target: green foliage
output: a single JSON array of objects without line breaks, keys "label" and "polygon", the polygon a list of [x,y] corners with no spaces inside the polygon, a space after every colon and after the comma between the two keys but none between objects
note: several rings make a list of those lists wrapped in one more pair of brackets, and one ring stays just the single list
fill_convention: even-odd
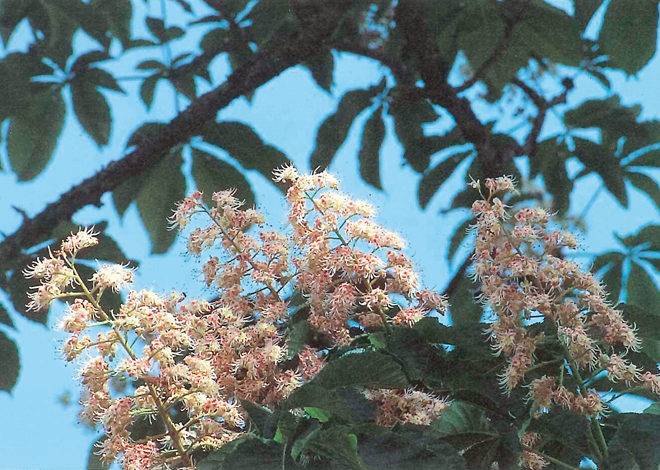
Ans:
[{"label": "green foliage", "polygon": [[[248,207],[255,205],[255,191],[245,174],[253,170],[268,181],[274,170],[290,161],[282,151],[264,140],[250,122],[185,120],[231,89],[251,100],[259,80],[284,58],[308,70],[314,83],[330,96],[340,88],[333,71],[345,52],[377,61],[383,68],[379,84],[337,95],[336,108],[318,126],[309,162],[312,169],[329,167],[353,128],[362,136],[356,158],[363,182],[386,192],[381,176],[383,145],[394,135],[403,148],[400,161],[418,175],[417,199],[424,210],[462,164],[468,168],[464,180],[482,178],[492,170],[521,177],[520,155],[528,158],[530,179],[542,182],[556,212],[572,221],[574,190],[584,176],[596,174],[606,191],[625,209],[633,200],[629,189],[643,192],[660,210],[660,187],[657,180],[660,121],[640,121],[641,106],[626,106],[610,84],[611,73],[638,74],[656,53],[658,13],[656,0],[575,0],[573,16],[541,0],[354,1],[343,4],[339,25],[311,49],[306,43],[327,21],[327,11],[337,2],[206,0],[205,17],[199,15],[201,2],[166,0],[145,17],[132,0],[4,0],[0,2],[0,38],[7,50],[0,63],[2,142],[10,172],[21,182],[34,180],[47,169],[68,118],[102,150],[109,144],[120,118],[112,98],[118,92],[132,99],[133,88],[148,111],[160,97],[164,82],[176,98],[175,132],[165,136],[165,123],[137,123],[125,147],[148,151],[156,141],[166,157],[127,179],[110,183],[114,207],[121,216],[134,202],[155,253],[165,253],[175,241],[175,232],[167,230],[172,207],[185,196],[186,182],[204,192],[204,203],[211,205],[213,192],[233,187]],[[575,467],[594,450],[586,446],[588,422],[560,409],[533,421],[523,391],[504,396],[496,379],[505,359],[493,356],[482,332],[490,326],[478,301],[480,286],[468,277],[463,266],[448,287],[451,327],[428,318],[409,328],[357,333],[349,347],[326,350],[327,364],[321,373],[272,409],[243,400],[253,436],[230,444],[198,460],[200,470],[333,468],[443,470],[514,468],[519,456],[518,432],[528,427],[545,437],[539,446],[544,453]],[[624,317],[638,328],[643,351],[628,354],[654,372],[660,359],[660,293],[656,281],[660,268],[660,226],[651,225],[620,239],[621,249],[597,255],[592,264],[615,304],[625,297]],[[642,415],[616,414],[604,419],[611,468],[652,469],[660,464],[656,402]],[[400,389],[411,387],[453,397],[454,402],[429,429],[400,426],[389,429],[376,426],[376,408],[360,391],[366,387]],[[21,269],[77,227],[63,220],[45,236],[26,239],[0,274],[0,286],[17,313],[46,326],[47,314],[24,311],[33,282],[22,278]],[[4,332],[14,325],[5,305],[0,307],[0,390],[13,391],[20,369],[17,345]],[[118,244],[103,232],[107,223],[100,221],[101,243],[76,261],[83,277],[90,278],[95,261],[129,262]],[[287,362],[294,370],[299,351],[317,340],[302,309],[287,322]],[[579,86],[584,75],[600,81],[610,94],[576,104],[544,91],[565,88],[568,77]],[[463,219],[449,241],[448,260],[456,258],[472,219]],[[458,192],[443,212],[469,208],[478,195],[468,189]],[[595,42],[582,37],[600,7],[606,8],[601,30]],[[218,60],[227,62],[235,79],[219,80],[209,70]],[[588,385],[602,391],[624,392],[627,386],[596,378]],[[498,105],[503,112],[486,124],[479,113],[486,103]],[[100,300],[107,311],[117,310],[122,297],[107,291]],[[195,28],[204,28],[198,49],[182,50]],[[548,134],[543,119],[550,114],[560,123]],[[31,39],[17,48],[17,31],[22,28]],[[407,14],[415,18],[414,36],[404,26]],[[542,197],[522,193],[515,202],[527,203]],[[132,430],[136,436],[150,425],[143,419]],[[553,365],[541,367],[531,375],[557,372]],[[554,353],[543,345],[537,352],[539,360]],[[201,97],[203,79],[215,90]],[[584,167],[577,175],[568,172],[575,161]],[[91,456],[87,468],[102,468],[99,460]],[[81,53],[73,38],[92,45]],[[450,69],[463,85],[448,81]],[[183,15],[173,22],[171,6]],[[650,397],[644,389],[630,393]],[[508,109],[515,100],[521,110]]]},{"label": "green foliage", "polygon": [[18,379],[20,368],[18,349],[16,345],[4,332],[0,330],[0,370],[3,372],[0,375],[0,391],[6,391],[11,393]]}]

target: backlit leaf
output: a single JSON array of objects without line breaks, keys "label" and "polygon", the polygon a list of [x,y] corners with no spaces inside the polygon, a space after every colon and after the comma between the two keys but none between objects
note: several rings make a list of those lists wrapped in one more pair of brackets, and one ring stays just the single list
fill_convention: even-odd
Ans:
[{"label": "backlit leaf", "polygon": [[599,175],[608,191],[614,196],[623,207],[627,207],[628,203],[627,193],[623,176],[623,172],[618,159],[603,146],[584,139],[574,137],[575,149],[575,153],[578,159],[585,165],[586,169]]},{"label": "backlit leaf", "polygon": [[18,379],[20,368],[19,356],[18,349],[14,341],[9,338],[0,330],[0,372],[0,391],[6,391],[11,393]]},{"label": "backlit leaf", "polygon": [[245,202],[245,207],[249,208],[255,206],[255,198],[250,185],[241,172],[228,163],[202,150],[192,147],[192,174],[198,189],[203,192],[203,199],[206,204],[211,207],[213,206],[212,198],[213,192],[231,189],[236,189],[236,197],[240,200]]},{"label": "backlit leaf", "polygon": [[317,85],[330,94],[333,82],[334,58],[331,51],[325,51],[311,58],[304,62],[304,66],[310,71]]},{"label": "backlit leaf", "polygon": [[315,147],[310,158],[310,166],[314,169],[318,168],[325,169],[331,164],[332,160],[339,149],[344,142],[355,119],[359,114],[371,105],[371,100],[377,95],[377,91],[372,86],[369,90],[353,90],[344,94],[340,101],[336,111],[325,119],[318,129],[316,139]]},{"label": "backlit leaf", "polygon": [[240,122],[232,121],[225,121],[210,124],[205,127],[201,134],[206,142],[224,149],[229,155],[240,163],[243,168],[256,170],[270,181],[274,169],[281,167],[289,161],[283,152],[264,142],[261,138],[250,126]]},{"label": "backlit leaf", "polygon": [[626,287],[627,289],[627,298],[626,302],[642,307],[645,311],[658,311],[660,308],[660,293],[652,278],[641,265],[632,261]]},{"label": "backlit leaf", "polygon": [[112,124],[112,118],[110,108],[105,98],[96,88],[95,84],[80,80],[74,80],[71,84],[73,107],[79,122],[83,128],[92,138],[99,147],[107,145],[109,140]]},{"label": "backlit leaf", "polygon": [[451,155],[434,167],[426,172],[421,179],[418,188],[418,200],[421,207],[426,208],[434,194],[438,191],[444,182],[449,178],[464,159],[474,153],[471,150]]},{"label": "backlit leaf", "polygon": [[[59,91],[55,92],[45,91],[31,102],[29,106],[13,117],[9,127],[7,141],[7,150],[13,171],[17,174],[19,181],[26,181],[34,178],[46,167],[56,147],[64,122],[66,107]],[[43,116],[48,116],[47,120]]]},{"label": "backlit leaf", "polygon": [[654,0],[637,0],[633,2],[625,0],[611,0],[607,9],[603,25],[598,40],[604,52],[609,55],[611,64],[629,74],[635,74],[643,68],[655,54],[657,38],[658,18],[658,2]]},{"label": "backlit leaf", "polygon": [[368,184],[378,189],[382,189],[380,178],[380,152],[385,136],[385,124],[383,120],[382,111],[383,109],[381,105],[366,122],[363,132],[360,150],[358,155],[360,174],[363,180]]}]

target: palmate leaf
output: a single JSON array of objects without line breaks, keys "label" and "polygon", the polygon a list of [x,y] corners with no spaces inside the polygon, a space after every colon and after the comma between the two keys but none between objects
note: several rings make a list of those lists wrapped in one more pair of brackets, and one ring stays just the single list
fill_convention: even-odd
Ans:
[{"label": "palmate leaf", "polygon": [[546,188],[553,195],[553,209],[562,214],[568,211],[570,203],[570,196],[573,186],[573,182],[569,179],[566,167],[566,156],[567,148],[563,145],[558,145],[554,138],[550,138],[538,143],[537,150],[529,159],[530,163],[530,176],[533,177],[537,174],[542,174]]},{"label": "palmate leaf", "polygon": [[3,324],[8,326],[14,328],[14,325],[12,320],[6,308],[1,304],[0,305],[0,324]]},{"label": "palmate leaf", "polygon": [[444,182],[453,174],[456,169],[465,159],[473,154],[472,150],[456,153],[449,156],[433,168],[425,172],[419,183],[418,192],[418,201],[422,209],[426,208],[434,194],[438,191]]},{"label": "palmate leaf", "polygon": [[624,179],[624,174],[618,158],[605,147],[585,139],[574,137],[575,151],[576,156],[585,166],[588,171],[597,173],[601,178],[606,188],[617,200],[623,207],[627,207],[628,203],[628,199]]},{"label": "palmate leaf", "polygon": [[83,128],[90,136],[99,147],[107,145],[109,140],[112,124],[112,118],[110,108],[105,98],[96,88],[96,84],[81,79],[72,81],[71,87],[73,107],[79,122]]},{"label": "palmate leaf", "polygon": [[363,180],[368,184],[378,189],[382,189],[380,177],[380,152],[385,136],[385,125],[382,114],[383,108],[381,104],[367,121],[363,131],[361,145],[358,156],[360,174]]},{"label": "palmate leaf", "polygon": [[[113,191],[113,203],[121,216],[131,202],[135,201],[140,215],[146,230],[148,231],[152,246],[151,251],[155,254],[161,254],[168,250],[176,237],[176,232],[168,229],[169,224],[168,219],[177,203],[185,197],[185,180],[180,168],[183,163],[182,148],[173,151],[166,157],[145,174],[129,179]],[[147,125],[154,132],[159,126],[155,123],[149,123],[139,128],[129,142],[129,146],[137,139],[136,134]],[[147,130],[142,138],[146,138]]]},{"label": "palmate leaf", "polygon": [[626,286],[627,298],[626,302],[631,304],[638,305],[648,312],[660,311],[660,292],[649,274],[641,265],[633,261],[631,265]]},{"label": "palmate leaf", "polygon": [[283,445],[271,440],[265,440],[245,438],[229,443],[200,461],[196,466],[198,470],[281,470],[283,465],[290,470],[302,470],[305,468],[292,460],[289,452],[287,452]]},{"label": "palmate leaf", "polygon": [[653,202],[660,211],[660,187],[654,179],[643,173],[631,171],[626,171],[625,176],[636,188],[646,194]]},{"label": "palmate leaf", "polygon": [[489,469],[496,457],[501,444],[501,437],[488,418],[483,410],[471,404],[457,400],[456,399],[448,409],[444,410],[440,418],[434,422],[431,428],[434,433],[450,444],[464,456],[470,469]]},{"label": "palmate leaf", "polygon": [[575,3],[575,17],[583,31],[587,26],[595,13],[602,4],[604,0],[583,0]]},{"label": "palmate leaf", "polygon": [[18,349],[14,341],[7,337],[5,333],[0,330],[0,391],[5,391],[11,393],[18,379],[20,368],[19,356]]},{"label": "palmate leaf", "polygon": [[[63,127],[66,110],[60,91],[43,90],[38,96],[34,97],[28,106],[13,116],[10,123],[7,140],[7,149],[12,169],[17,174],[19,181],[25,181],[35,178],[46,166],[54,151]],[[44,116],[49,116],[45,120]]]},{"label": "palmate leaf", "polygon": [[460,247],[462,243],[469,234],[468,229],[474,222],[472,218],[468,218],[461,223],[456,229],[450,240],[450,244],[448,249],[447,258],[450,262],[453,259],[457,251]]},{"label": "palmate leaf", "polygon": [[395,129],[398,139],[405,149],[404,158],[414,171],[421,173],[427,169],[432,155],[444,147],[431,146],[424,135],[423,124],[436,121],[438,116],[433,107],[428,101],[420,99],[409,100],[405,95],[397,96],[397,90],[393,90],[394,98],[387,110],[394,120]]},{"label": "palmate leaf", "polygon": [[386,470],[465,470],[469,469],[464,458],[450,445],[429,432],[421,432],[415,429],[401,428],[395,433],[378,427],[374,432],[367,434],[358,432],[359,454],[363,462],[371,469]]},{"label": "palmate leaf", "polygon": [[326,92],[331,93],[331,88],[333,84],[334,58],[331,51],[324,51],[302,63],[310,72],[317,85]]},{"label": "palmate leaf", "polygon": [[329,362],[311,382],[317,386],[332,389],[347,387],[361,387],[404,388],[408,385],[408,381],[399,364],[390,356],[376,352],[366,352],[348,354]]},{"label": "palmate leaf", "polygon": [[214,145],[223,149],[244,168],[256,170],[270,181],[272,177],[273,170],[287,164],[288,160],[284,153],[272,146],[263,142],[257,133],[250,126],[240,122],[232,121],[216,122],[205,126],[201,134],[205,142]]},{"label": "palmate leaf", "polygon": [[611,64],[629,74],[637,74],[650,60],[655,55],[658,24],[658,5],[656,0],[638,0],[634,2],[623,0],[611,0],[607,9],[603,25],[598,40],[604,52],[609,56]]},{"label": "palmate leaf", "polygon": [[333,460],[343,467],[362,470],[369,470],[369,468],[363,463],[358,454],[358,441],[356,435],[351,433],[350,428],[343,426],[335,426],[328,428],[316,428],[308,434],[294,443],[291,450],[291,454],[294,460],[304,462],[309,460],[320,459]]},{"label": "palmate leaf", "polygon": [[609,252],[598,256],[594,260],[592,266],[592,271],[596,273],[606,266],[607,266],[607,270],[601,279],[605,286],[605,290],[609,295],[608,300],[615,304],[618,302],[622,288],[623,265],[625,258],[624,253],[614,252]]},{"label": "palmate leaf", "polygon": [[342,97],[335,112],[326,118],[320,126],[317,132],[315,147],[310,158],[310,164],[313,169],[319,168],[324,169],[329,167],[335,155],[348,136],[349,131],[355,119],[359,114],[370,106],[373,98],[382,91],[384,85],[383,81],[380,86],[375,86],[365,90],[354,90],[346,92]]},{"label": "palmate leaf", "polygon": [[610,465],[614,468],[633,470],[656,470],[660,465],[660,416],[651,414],[641,414],[627,413],[620,416],[620,423],[614,436],[608,443]]}]

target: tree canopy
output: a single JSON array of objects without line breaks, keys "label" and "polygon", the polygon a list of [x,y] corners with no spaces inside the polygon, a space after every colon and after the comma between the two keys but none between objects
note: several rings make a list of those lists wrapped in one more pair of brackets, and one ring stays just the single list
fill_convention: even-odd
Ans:
[{"label": "tree canopy", "polygon": [[[640,192],[655,205],[655,215],[639,232],[620,238],[617,248],[593,256],[592,269],[623,312],[628,323],[636,325],[643,344],[634,357],[655,374],[660,356],[660,291],[656,282],[660,273],[659,172],[660,120],[640,120],[641,107],[625,105],[610,81],[613,72],[635,77],[656,54],[659,3],[654,0],[578,0],[569,12],[543,0],[330,0],[89,0],[5,0],[0,3],[0,34],[5,54],[0,62],[3,171],[26,183],[36,179],[50,164],[67,119],[75,119],[101,152],[107,146],[120,118],[109,97],[123,93],[138,106],[153,107],[163,86],[174,90],[176,115],[172,120],[139,122],[125,140],[125,151],[94,175],[74,185],[35,215],[23,213],[23,222],[0,240],[0,287],[10,302],[0,305],[0,390],[11,392],[19,375],[19,348],[4,331],[13,327],[10,311],[45,324],[48,316],[25,310],[32,282],[21,273],[34,259],[48,256],[49,246],[77,229],[72,217],[86,206],[108,204],[103,195],[112,193],[112,207],[121,216],[134,203],[151,240],[152,254],[163,254],[171,248],[177,234],[167,228],[173,206],[186,197],[186,182],[191,180],[210,205],[212,192],[232,188],[249,207],[259,201],[246,175],[250,170],[269,178],[291,158],[262,137],[249,123],[223,119],[222,110],[240,98],[251,100],[255,92],[291,68],[305,67],[319,87],[332,95],[335,63],[348,54],[379,62],[383,80],[368,88],[351,90],[336,98],[336,108],[317,128],[314,149],[307,161],[312,169],[328,169],[359,116],[365,116],[357,159],[362,180],[376,190],[387,190],[380,177],[383,142],[392,132],[403,148],[402,163],[418,174],[418,204],[425,209],[459,167],[466,182],[507,175],[527,184],[507,202],[516,208],[548,201],[562,224],[580,228],[571,200],[577,181],[595,173],[609,196],[628,209],[631,191]],[[302,405],[310,416],[304,419],[280,409],[245,408],[258,429],[259,439],[221,450],[199,463],[203,469],[300,466],[302,454],[330,458],[337,467],[484,469],[514,465],[521,449],[514,437],[531,413],[522,393],[502,394],[496,376],[485,373],[505,362],[492,356],[481,332],[488,327],[483,306],[476,301],[482,285],[467,273],[472,259],[463,258],[444,292],[449,298],[451,327],[425,320],[412,329],[395,331],[396,340],[372,333],[359,346],[370,354],[350,368],[379,369],[383,386],[411,385],[450,393],[456,401],[431,429],[376,430],[358,419],[337,416],[340,401],[358,416],[366,405],[346,391],[345,385],[361,385],[331,374],[353,358],[342,350],[324,385],[332,399],[311,384]],[[585,456],[608,468],[656,468],[659,462],[657,403],[644,415],[616,413],[600,418],[611,457],[586,446],[591,421],[559,409],[536,424],[544,435],[543,453],[577,468]],[[119,245],[105,231],[108,221],[98,220],[100,243],[75,260],[83,278],[93,276],[90,261],[129,262]],[[657,400],[648,390],[594,376],[588,386],[600,392],[627,393]],[[598,82],[608,97],[575,103],[570,99],[587,77]],[[471,218],[467,217],[451,237],[448,261],[460,255]],[[480,194],[467,187],[453,196],[449,211],[469,209]],[[229,61],[231,73],[221,78],[210,72],[219,59]],[[118,309],[120,294],[103,297],[107,309]],[[488,120],[479,117],[482,107],[500,110]],[[138,82],[138,93],[126,94],[124,81]],[[510,131],[503,131],[503,123],[519,123]],[[192,161],[190,170],[183,169],[184,155]],[[6,199],[21,212],[21,202]],[[178,54],[177,43],[190,48]]]}]

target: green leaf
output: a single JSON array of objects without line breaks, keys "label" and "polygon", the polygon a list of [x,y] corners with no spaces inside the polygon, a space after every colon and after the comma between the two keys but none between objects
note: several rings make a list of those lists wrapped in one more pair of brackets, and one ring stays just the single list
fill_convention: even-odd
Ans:
[{"label": "green leaf", "polygon": [[425,209],[433,196],[453,173],[461,162],[474,153],[471,149],[467,151],[453,154],[448,157],[430,170],[426,171],[420,181],[418,189],[418,201],[422,209]]},{"label": "green leaf", "polygon": [[546,188],[553,195],[553,208],[563,215],[568,211],[570,203],[570,195],[572,191],[573,183],[569,178],[567,173],[565,159],[565,146],[557,144],[554,138],[550,138],[539,143],[536,153],[530,157],[530,175],[542,174]]},{"label": "green leaf", "polygon": [[274,413],[269,409],[249,400],[241,400],[241,405],[247,413],[251,423],[256,426],[263,437],[266,437],[265,434],[268,421],[274,416]]},{"label": "green leaf", "polygon": [[156,73],[144,79],[140,87],[140,97],[148,110],[151,106],[152,105],[156,86],[161,77],[162,78],[160,74]]},{"label": "green leaf", "polygon": [[335,389],[343,387],[370,387],[393,388],[404,388],[409,384],[399,364],[392,357],[374,352],[348,354],[327,363],[326,365],[312,381],[314,385],[331,389]]},{"label": "green leaf", "polygon": [[251,40],[255,42],[259,45],[266,43],[281,26],[288,20],[293,18],[293,12],[289,1],[285,0],[275,1],[261,0],[250,12],[245,19],[253,21],[248,31]]},{"label": "green leaf", "polygon": [[646,249],[650,251],[660,251],[660,225],[647,225],[638,231],[636,234],[620,239],[623,244],[629,248],[634,248],[643,244],[648,244]]},{"label": "green leaf", "polygon": [[177,92],[181,93],[185,97],[192,101],[196,98],[197,94],[196,88],[195,75],[191,71],[187,71],[187,73],[182,75],[179,71],[178,75],[176,69],[169,78],[169,80],[175,88]]},{"label": "green leaf", "polygon": [[203,201],[209,206],[213,206],[212,196],[214,192],[231,189],[236,189],[236,196],[239,200],[244,201],[246,207],[254,207],[255,203],[255,198],[250,185],[241,172],[237,170],[233,166],[214,156],[202,150],[192,147],[192,175],[196,183],[197,189],[203,192]]},{"label": "green leaf", "polygon": [[185,197],[185,179],[181,171],[183,160],[180,149],[171,153],[152,169],[143,181],[136,198],[137,207],[145,227],[149,234],[152,246],[151,253],[158,254],[165,253],[170,247],[176,237],[176,231],[169,230],[168,218],[176,204]]},{"label": "green leaf", "polygon": [[44,93],[53,93],[46,84],[33,82],[33,77],[52,75],[52,69],[42,62],[42,57],[33,49],[26,53],[11,53],[4,56],[0,62],[0,80],[3,84],[3,97],[0,101],[0,122],[12,116],[24,113],[26,108],[38,106]]},{"label": "green leaf", "polygon": [[382,189],[380,178],[380,153],[385,136],[385,125],[382,114],[383,109],[381,104],[367,121],[364,128],[361,141],[361,145],[358,156],[360,173],[363,180],[368,184],[378,189]]},{"label": "green leaf", "polygon": [[92,64],[103,61],[110,60],[111,56],[104,50],[93,50],[83,54],[78,57],[73,64],[70,69],[73,74],[77,74],[89,69],[89,66]]},{"label": "green leaf", "polygon": [[656,470],[660,465],[660,416],[651,414],[642,414],[626,413],[621,415],[621,422],[614,436],[608,444],[610,464],[612,468],[632,470]]},{"label": "green leaf", "polygon": [[14,325],[10,315],[9,314],[6,308],[1,304],[0,305],[0,323],[8,326],[14,328]]},{"label": "green leaf", "polygon": [[353,90],[348,92],[343,95],[335,112],[326,118],[320,126],[317,132],[315,147],[310,158],[310,164],[313,169],[319,168],[324,169],[330,166],[332,160],[339,149],[346,139],[353,122],[359,114],[371,105],[371,100],[378,94],[378,90],[373,87],[366,90]]},{"label": "green leaf", "polygon": [[328,459],[348,465],[351,468],[367,470],[368,469],[361,460],[357,451],[357,437],[351,433],[348,427],[344,426],[334,426],[328,429],[317,428],[304,437],[296,441],[292,447],[291,453],[293,458],[302,462],[319,458],[322,459]]},{"label": "green leaf", "polygon": [[394,121],[395,129],[398,139],[405,149],[404,157],[413,170],[421,173],[428,167],[432,155],[443,148],[439,146],[437,141],[428,141],[424,134],[423,124],[434,122],[439,118],[433,107],[427,100],[412,100],[402,97],[396,97],[390,104],[388,110]]},{"label": "green leaf", "polygon": [[481,306],[476,299],[478,285],[465,275],[461,275],[457,284],[449,296],[449,302],[450,306],[449,311],[454,325],[459,325],[468,323],[478,323],[483,315],[483,311]]},{"label": "green leaf", "polygon": [[594,14],[602,4],[604,0],[581,0],[575,3],[575,17],[579,24],[582,30],[585,30]]},{"label": "green leaf", "polygon": [[632,262],[626,286],[627,290],[627,302],[641,307],[648,312],[660,311],[660,292],[652,278],[640,264]]},{"label": "green leaf", "polygon": [[331,88],[333,84],[334,58],[331,51],[324,51],[312,57],[303,63],[303,64],[310,72],[314,80],[319,87],[329,93],[331,93]]},{"label": "green leaf", "polygon": [[466,466],[465,459],[449,444],[444,442],[428,433],[423,433],[405,430],[408,432],[387,432],[365,439],[359,435],[359,452],[363,462],[370,468],[381,470],[466,470],[471,467]]},{"label": "green leaf", "polygon": [[38,2],[33,1],[17,0],[3,0],[0,4],[0,37],[6,46],[14,31],[18,25],[27,15],[31,7]]},{"label": "green leaf", "polygon": [[285,452],[284,446],[273,441],[246,438],[227,444],[199,462],[196,466],[198,470],[282,470],[282,459],[287,470],[302,470],[303,468],[292,460],[289,454]]},{"label": "green leaf", "polygon": [[205,141],[223,149],[246,169],[255,169],[270,181],[272,177],[273,170],[287,164],[288,160],[284,153],[274,147],[263,142],[257,133],[248,125],[234,121],[224,121],[205,126],[201,134]]},{"label": "green leaf", "polygon": [[630,74],[636,74],[646,65],[655,54],[657,38],[658,18],[658,4],[656,0],[638,0],[631,2],[624,0],[611,0],[607,9],[603,25],[598,39],[603,51],[610,57],[610,64]]},{"label": "green leaf", "polygon": [[294,324],[291,328],[287,337],[287,359],[290,360],[297,356],[304,347],[307,340],[309,329],[309,325],[307,321],[301,321]]},{"label": "green leaf", "polygon": [[619,299],[622,286],[623,264],[625,257],[622,253],[616,252],[609,252],[595,258],[592,268],[593,272],[597,272],[605,266],[609,265],[608,269],[602,278],[602,281],[605,285],[605,290],[609,293],[608,300],[611,301],[615,306]]},{"label": "green leaf", "polygon": [[[171,153],[144,174],[129,179],[113,191],[113,203],[121,216],[132,201],[135,201],[144,225],[149,234],[152,246],[151,253],[158,254],[166,252],[170,247],[176,237],[176,232],[169,229],[168,219],[176,203],[185,198],[185,179],[181,171],[183,160],[181,147]],[[135,140],[146,139],[151,132],[156,132],[161,125],[157,123],[147,123],[137,130],[129,141],[129,147]]]},{"label": "green leaf", "polygon": [[566,112],[564,116],[564,124],[569,127],[584,128],[597,127],[618,137],[622,135],[627,135],[634,134],[639,131],[639,125],[636,121],[641,109],[639,106],[627,107],[621,106],[619,97],[615,95],[611,97],[603,100],[589,100],[584,102],[576,108]]},{"label": "green leaf", "polygon": [[29,106],[13,117],[9,127],[7,141],[7,149],[12,169],[17,174],[19,181],[31,180],[44,170],[56,147],[64,122],[66,108],[60,92],[43,92],[32,101]]},{"label": "green leaf", "polygon": [[617,157],[603,146],[581,138],[574,137],[575,149],[576,156],[585,166],[588,171],[597,173],[601,178],[608,191],[614,196],[623,207],[627,207],[628,203],[627,193],[623,176],[623,172]]},{"label": "green leaf", "polygon": [[583,49],[582,30],[580,23],[570,16],[564,11],[540,0],[532,0],[530,5],[528,14],[520,26],[516,26],[515,33],[516,42],[525,44],[520,48],[528,48],[529,52],[528,56],[542,57],[553,62],[573,66],[578,66],[584,58],[585,53]]},{"label": "green leaf", "polygon": [[131,24],[133,8],[130,0],[92,0],[88,3],[95,13],[96,21],[105,23],[109,32],[120,40],[125,47],[131,42]]},{"label": "green leaf", "polygon": [[660,211],[660,187],[654,179],[645,174],[631,171],[627,171],[624,176],[638,189],[646,194],[653,202]]},{"label": "green leaf", "polygon": [[91,83],[95,84],[95,86],[104,88],[119,92],[120,93],[124,93],[124,91],[119,85],[113,76],[109,73],[99,68],[88,68],[83,74],[84,80]]},{"label": "green leaf", "polygon": [[0,391],[6,391],[11,393],[18,379],[20,368],[19,356],[18,349],[15,343],[0,330],[0,371],[3,371],[0,375]]},{"label": "green leaf", "polygon": [[356,419],[356,414],[349,406],[344,398],[334,390],[330,390],[312,383],[308,383],[293,391],[289,397],[282,403],[282,410],[288,410],[298,408],[311,407],[319,409],[332,416],[338,417],[347,421],[352,421]]},{"label": "green leaf", "polygon": [[104,434],[95,441],[90,448],[88,456],[86,470],[105,470],[109,469],[109,465],[104,463],[101,458],[98,454],[99,448],[108,437]]},{"label": "green leaf", "polygon": [[656,402],[645,409],[644,409],[643,413],[647,414],[660,415],[660,402]]},{"label": "green leaf", "polygon": [[99,147],[107,145],[110,137],[112,124],[112,118],[110,108],[105,98],[96,88],[95,84],[80,80],[73,80],[71,84],[73,107],[79,122],[83,128],[92,138]]}]

